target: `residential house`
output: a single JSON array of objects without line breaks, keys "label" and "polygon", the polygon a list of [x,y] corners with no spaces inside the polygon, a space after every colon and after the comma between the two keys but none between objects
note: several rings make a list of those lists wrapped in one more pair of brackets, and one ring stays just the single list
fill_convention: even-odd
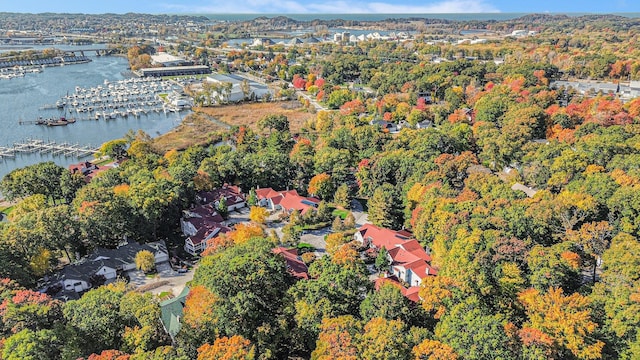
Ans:
[{"label": "residential house", "polygon": [[165,330],[170,336],[175,345],[175,338],[181,327],[181,320],[186,302],[186,299],[190,291],[189,287],[185,287],[179,295],[171,299],[165,300],[160,303],[161,317],[161,321]]},{"label": "residential house", "polygon": [[225,226],[220,223],[203,221],[201,226],[199,226],[196,232],[187,237],[184,248],[187,253],[196,256],[206,249],[207,245],[207,241],[232,230],[229,227]]},{"label": "residential house", "polygon": [[237,210],[246,206],[246,200],[244,195],[238,186],[225,185],[221,188],[212,190],[213,191],[203,191],[196,194],[196,199],[199,204],[207,204],[212,203],[216,208],[220,199],[224,198],[225,202],[229,211]]},{"label": "residential house", "polygon": [[354,235],[354,239],[364,247],[375,250],[385,249],[388,253],[389,267],[388,272],[400,282],[405,284],[406,290],[413,294],[417,294],[417,290],[424,279],[428,276],[436,276],[437,270],[431,266],[431,257],[412,235],[411,233],[405,230],[397,231],[379,227],[372,224],[364,224]]},{"label": "residential house", "polygon": [[297,249],[293,248],[289,249],[282,247],[278,247],[274,249],[273,248],[273,252],[282,256],[285,260],[287,266],[287,270],[297,279],[309,279],[308,269],[306,264],[302,260],[298,253]]},{"label": "residential house", "polygon": [[143,250],[151,251],[154,255],[156,264],[162,263],[169,260],[169,255],[166,246],[162,241],[141,244],[135,242],[126,244],[114,249],[98,248],[91,254],[85,258],[73,264],[65,266],[62,270],[47,280],[45,288],[54,288],[60,286],[63,291],[69,291],[78,293],[90,289],[93,283],[97,281],[102,276],[106,282],[114,281],[120,273],[136,269],[135,258],[137,253]]},{"label": "residential house", "polygon": [[391,132],[397,132],[398,130],[397,125],[394,123],[383,120],[372,120],[369,125],[378,126],[384,131]]},{"label": "residential house", "polygon": [[315,210],[318,206],[320,200],[312,197],[304,197],[299,195],[296,190],[276,191],[271,188],[256,189],[256,195],[258,200],[258,204],[272,211],[279,210],[290,212],[297,210],[302,214],[304,214],[310,210]]},{"label": "residential house", "polygon": [[422,121],[417,123],[416,126],[417,129],[423,129],[428,128],[433,126],[433,123],[429,120],[424,120]]},{"label": "residential house", "polygon": [[81,173],[84,177],[85,182],[88,183],[98,174],[109,169],[119,166],[117,162],[113,162],[106,164],[102,165],[98,165],[88,161],[78,163],[69,165],[68,169],[74,174],[77,173]]},{"label": "residential house", "polygon": [[196,201],[202,205],[193,206],[189,209],[183,210],[183,216],[180,221],[183,234],[186,238],[184,248],[187,253],[196,256],[206,249],[207,241],[232,230],[224,224],[224,219],[216,210],[221,200],[224,199],[225,203],[229,211],[238,209],[246,206],[246,200],[239,187],[226,185],[221,188],[206,192],[201,192],[196,195]]}]

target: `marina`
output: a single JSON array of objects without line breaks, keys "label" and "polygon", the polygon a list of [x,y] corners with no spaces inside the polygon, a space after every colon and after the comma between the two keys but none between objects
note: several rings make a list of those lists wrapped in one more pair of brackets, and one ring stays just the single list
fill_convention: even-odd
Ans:
[{"label": "marina", "polygon": [[[0,81],[0,143],[1,148],[0,178],[15,169],[48,160],[65,167],[74,162],[77,157],[53,150],[45,151],[15,151],[13,144],[24,143],[26,139],[46,139],[45,143],[54,142],[58,144],[94,144],[98,146],[107,141],[123,137],[128,132],[141,130],[153,137],[167,132],[179,124],[189,111],[187,106],[178,107],[171,104],[184,104],[179,94],[181,90],[180,83],[157,78],[153,79],[158,85],[171,86],[155,94],[136,94],[121,96],[122,100],[126,97],[128,101],[117,102],[116,89],[112,89],[111,101],[96,105],[90,104],[91,96],[87,100],[87,95],[100,86],[106,95],[110,85],[133,90],[134,84],[140,93],[143,85],[150,86],[153,81],[146,82],[134,77],[127,70],[128,63],[126,58],[114,56],[91,56],[92,61],[72,66],[58,66],[48,67],[41,73]],[[37,125],[37,120],[59,120],[50,124]],[[61,117],[77,120],[65,123],[59,122]],[[141,100],[136,97],[152,95],[149,99]],[[148,105],[148,101],[162,101],[152,106]],[[57,101],[66,102],[62,108],[58,107]],[[75,48],[87,50],[89,46],[83,45]],[[72,98],[75,93],[78,99],[64,99],[68,95]],[[75,47],[67,46],[65,51],[71,51]],[[78,107],[73,106],[74,100],[78,101]],[[88,111],[89,106],[93,106],[93,112]],[[105,47],[97,44],[96,49]],[[100,120],[95,121],[97,112]],[[81,93],[86,98],[80,99]],[[87,55],[94,53],[87,51]]]},{"label": "marina", "polygon": [[59,156],[81,158],[92,155],[98,152],[98,149],[93,147],[90,145],[86,145],[63,143],[57,143],[54,141],[46,141],[39,139],[27,139],[26,141],[14,143],[12,147],[0,147],[0,158],[2,159],[15,157],[17,153],[37,153],[44,154],[49,153],[54,156]]},{"label": "marina", "polygon": [[[47,104],[41,107],[41,110],[58,109],[66,113],[77,114],[76,120],[110,120],[118,118],[139,117],[153,112],[160,113],[177,112],[191,108],[191,102],[180,94],[182,86],[171,81],[151,78],[129,78],[113,83],[104,79],[104,84],[89,88],[75,87],[74,93],[63,96],[53,104]],[[51,125],[51,122],[39,119],[34,121],[20,121],[21,124]]]}]

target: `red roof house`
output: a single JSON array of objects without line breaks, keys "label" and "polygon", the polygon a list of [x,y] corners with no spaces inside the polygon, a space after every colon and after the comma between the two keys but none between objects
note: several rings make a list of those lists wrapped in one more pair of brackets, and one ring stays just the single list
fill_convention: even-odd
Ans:
[{"label": "red roof house", "polygon": [[300,279],[309,279],[308,269],[306,264],[302,261],[298,253],[297,248],[289,249],[282,247],[278,247],[272,250],[275,254],[279,254],[283,256],[287,265],[288,270],[295,278]]},{"label": "red roof house", "polygon": [[[397,231],[379,227],[372,224],[366,224],[359,229],[354,235],[354,239],[367,247],[378,250],[383,248],[388,251],[388,258],[390,262],[390,271],[397,280],[406,284],[409,290],[415,287],[418,289],[424,278],[437,275],[437,269],[431,266],[431,257],[412,235],[411,233],[405,230]],[[412,298],[417,296],[417,290],[413,289],[411,294]]]},{"label": "red roof house", "polygon": [[258,204],[271,210],[281,210],[290,211],[297,210],[302,214],[303,214],[312,209],[316,209],[320,201],[316,198],[310,197],[304,197],[299,195],[296,190],[276,191],[270,188],[264,188],[262,189],[257,189],[256,193],[258,200]]}]

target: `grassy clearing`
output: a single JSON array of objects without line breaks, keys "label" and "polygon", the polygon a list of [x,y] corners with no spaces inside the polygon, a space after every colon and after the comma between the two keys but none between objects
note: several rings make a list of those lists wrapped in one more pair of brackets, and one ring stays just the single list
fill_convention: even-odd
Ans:
[{"label": "grassy clearing", "polygon": [[257,124],[258,120],[267,115],[285,115],[289,119],[291,132],[294,133],[299,133],[302,128],[308,120],[316,116],[303,109],[297,101],[285,101],[283,102],[248,103],[215,107],[199,108],[195,109],[196,112],[201,112],[213,117],[218,120],[233,126],[247,126],[254,130],[258,131]]},{"label": "grassy clearing", "polygon": [[332,214],[334,217],[338,216],[343,220],[346,218],[349,213],[349,211],[344,209],[337,209],[333,210]]},{"label": "grassy clearing", "polygon": [[201,145],[205,146],[221,140],[221,132],[227,130],[226,124],[230,126],[247,126],[257,131],[257,121],[266,115],[285,115],[289,120],[292,133],[298,133],[307,121],[315,116],[301,108],[297,101],[288,101],[284,102],[252,103],[206,108],[195,108],[193,113],[186,117],[180,125],[171,131],[154,139],[153,144],[154,148],[163,153],[171,149],[182,150],[194,145]]},{"label": "grassy clearing", "polygon": [[226,129],[222,126],[212,121],[202,114],[194,113],[186,117],[179,126],[169,132],[154,139],[153,144],[154,148],[163,153],[171,149],[182,150],[194,145],[201,145],[205,146],[217,142],[221,140],[220,132]]},{"label": "grassy clearing", "polygon": [[15,204],[7,202],[4,202],[0,203],[0,213],[5,213],[3,214],[9,215],[13,210],[15,206]]}]

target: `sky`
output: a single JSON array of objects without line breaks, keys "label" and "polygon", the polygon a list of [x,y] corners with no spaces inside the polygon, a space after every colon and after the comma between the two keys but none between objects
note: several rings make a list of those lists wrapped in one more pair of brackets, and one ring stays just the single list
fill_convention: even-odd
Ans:
[{"label": "sky", "polygon": [[45,12],[68,13],[88,13],[92,14],[111,13],[125,13],[129,12],[159,14],[165,13],[172,14],[180,13],[197,14],[231,14],[240,13],[259,14],[297,14],[316,13],[320,14],[341,13],[427,14],[432,13],[540,13],[544,12],[559,13],[605,13],[640,12],[640,1],[636,0],[470,0],[383,0],[372,1],[350,0],[215,0],[45,0],[0,0],[0,12],[41,13]]}]

